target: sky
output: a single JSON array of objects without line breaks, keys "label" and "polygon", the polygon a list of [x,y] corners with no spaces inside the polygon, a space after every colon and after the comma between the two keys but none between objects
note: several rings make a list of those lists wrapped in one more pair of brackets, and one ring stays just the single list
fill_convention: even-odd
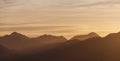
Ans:
[{"label": "sky", "polygon": [[118,0],[0,0],[0,34],[1,36],[7,34],[9,34],[14,31],[19,32],[31,37],[35,37],[44,34],[62,35],[68,38],[69,38],[75,35],[86,34],[91,32],[95,32],[101,35],[102,36],[104,36],[110,33],[117,32],[119,32],[120,30],[120,7],[120,1]]}]

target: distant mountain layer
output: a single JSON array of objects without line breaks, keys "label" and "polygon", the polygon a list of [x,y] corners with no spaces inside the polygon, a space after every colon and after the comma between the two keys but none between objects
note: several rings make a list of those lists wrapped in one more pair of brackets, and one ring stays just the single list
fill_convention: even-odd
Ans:
[{"label": "distant mountain layer", "polygon": [[77,40],[75,39],[80,40],[82,41],[87,39],[97,37],[101,37],[99,35],[94,32],[92,32],[87,35],[79,35],[75,36],[72,38],[70,39],[73,40]]}]

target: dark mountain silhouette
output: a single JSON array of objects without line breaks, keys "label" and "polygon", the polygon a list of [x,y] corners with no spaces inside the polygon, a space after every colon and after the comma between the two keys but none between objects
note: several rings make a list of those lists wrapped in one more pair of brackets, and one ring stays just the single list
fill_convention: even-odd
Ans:
[{"label": "dark mountain silhouette", "polygon": [[43,49],[45,49],[49,47],[50,49],[54,44],[54,46],[60,43],[62,43],[68,40],[66,39],[62,36],[57,36],[47,35],[43,35],[39,37],[35,38],[30,38],[26,36],[16,32],[11,33],[10,35],[6,35],[0,38],[0,44],[1,44],[11,49],[13,49],[17,51],[21,51],[19,52],[27,50],[29,50],[26,52],[30,52],[29,49],[30,50],[34,51],[31,49],[38,49],[38,48],[42,50]]},{"label": "dark mountain silhouette", "polygon": [[110,34],[103,38],[99,37],[91,38],[83,41],[77,40],[70,40],[62,44],[56,48],[46,51],[42,53],[37,53],[39,52],[29,55],[26,56],[22,59],[20,60],[25,61],[23,60],[32,61],[120,61],[120,33],[113,33],[111,34]]},{"label": "dark mountain silhouette", "polygon": [[87,35],[79,35],[75,36],[72,38],[70,39],[73,40],[77,40],[75,39],[80,40],[82,41],[87,39],[96,37],[100,37],[97,33],[93,32],[92,32]]},{"label": "dark mountain silhouette", "polygon": [[[20,55],[14,58],[14,60],[8,60],[11,61],[120,61],[120,32],[118,33],[112,33],[103,38],[99,37],[95,37],[87,39],[83,41],[75,39],[76,40],[72,40],[64,41],[61,43],[60,44],[55,42],[55,44],[59,44],[58,46],[54,45],[52,45],[57,47],[55,47],[41,52],[40,50],[39,52],[39,47],[37,52],[33,51],[33,53],[26,54]],[[44,35],[41,36],[36,38],[28,38],[32,41],[36,41],[39,45],[38,41],[42,41],[41,43],[43,43],[43,41],[43,40],[46,41],[46,42],[44,42],[46,44],[49,46],[51,45],[50,41],[53,40],[58,41],[64,40],[64,37],[60,36]],[[49,45],[46,43],[50,43]],[[33,42],[32,42],[33,44],[35,43]],[[4,49],[3,47],[2,49]],[[59,39],[60,37],[60,40]]]},{"label": "dark mountain silhouette", "polygon": [[11,33],[10,35],[6,35],[1,38],[0,40],[0,44],[1,44],[11,49],[19,49],[17,50],[24,48],[25,44],[27,45],[26,41],[27,42],[30,42],[28,40],[30,39],[26,36],[16,32]]},{"label": "dark mountain silhouette", "polygon": [[[15,42],[21,40],[25,40],[30,39],[28,37],[19,33],[15,32],[11,33],[10,35],[6,35],[2,37],[1,36],[1,41],[2,39],[5,43],[5,41],[8,42],[6,41],[11,42]],[[11,41],[8,41],[9,40]]]}]

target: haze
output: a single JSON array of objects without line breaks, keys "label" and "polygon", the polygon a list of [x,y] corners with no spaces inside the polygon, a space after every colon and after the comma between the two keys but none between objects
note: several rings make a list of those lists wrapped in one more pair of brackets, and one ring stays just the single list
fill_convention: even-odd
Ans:
[{"label": "haze", "polygon": [[0,0],[0,35],[3,35],[8,34],[14,31],[20,32],[29,36],[33,36],[31,37],[37,36],[41,34],[47,34],[62,35],[67,37],[71,37],[71,35],[82,34],[86,34],[90,32],[96,32],[102,36],[104,36],[108,34],[108,33],[117,32],[120,30],[120,24],[119,26],[120,20],[120,7],[119,9],[120,3],[119,5],[120,1],[118,0],[61,0],[63,1],[59,0]]}]

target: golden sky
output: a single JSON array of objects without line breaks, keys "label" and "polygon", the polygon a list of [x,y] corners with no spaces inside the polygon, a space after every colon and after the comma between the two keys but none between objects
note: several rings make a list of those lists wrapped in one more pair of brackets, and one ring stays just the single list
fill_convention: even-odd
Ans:
[{"label": "golden sky", "polygon": [[86,34],[91,32],[95,32],[103,36],[108,35],[106,34],[114,32],[119,32],[120,30],[120,7],[120,1],[118,0],[61,0],[28,0],[0,0],[0,35],[3,35],[8,34],[14,31],[16,31],[33,37],[36,36],[43,34],[64,35],[62,36],[71,37],[75,35],[84,34]]}]

